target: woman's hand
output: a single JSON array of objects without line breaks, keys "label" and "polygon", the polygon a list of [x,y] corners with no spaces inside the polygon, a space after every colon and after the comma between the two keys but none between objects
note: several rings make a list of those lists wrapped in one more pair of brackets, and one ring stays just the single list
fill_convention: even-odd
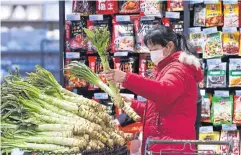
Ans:
[{"label": "woman's hand", "polygon": [[106,71],[105,70],[102,74],[105,78],[106,80],[110,82],[121,83],[125,82],[126,78],[126,73],[120,70],[114,69]]}]

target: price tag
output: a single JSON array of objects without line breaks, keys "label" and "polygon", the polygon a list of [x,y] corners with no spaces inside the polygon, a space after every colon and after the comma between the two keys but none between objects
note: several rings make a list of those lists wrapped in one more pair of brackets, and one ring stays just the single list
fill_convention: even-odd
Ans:
[{"label": "price tag", "polygon": [[80,53],[76,52],[66,52],[66,58],[69,59],[79,59],[80,57]]},{"label": "price tag", "polygon": [[210,65],[217,65],[221,63],[221,58],[216,58],[218,59],[209,59],[208,58],[207,63],[208,67]]},{"label": "price tag", "polygon": [[78,90],[77,89],[73,89],[72,92],[75,92],[73,93],[78,94]]},{"label": "price tag", "polygon": [[145,17],[141,17],[141,21],[156,20],[155,19],[155,17],[153,16],[143,16]]},{"label": "price tag", "polygon": [[204,0],[204,4],[218,4],[219,0]]},{"label": "price tag", "polygon": [[230,58],[229,60],[230,64],[234,64],[241,65],[241,59],[237,58],[238,59],[234,59]]},{"label": "price tag", "polygon": [[126,97],[130,99],[134,99],[134,96],[136,95],[132,94],[121,93],[120,95],[124,97]]},{"label": "price tag", "polygon": [[142,102],[146,102],[147,100],[147,99],[141,96],[137,96],[137,100]]},{"label": "price tag", "polygon": [[116,17],[116,21],[121,22],[131,21],[130,20],[130,16],[126,15],[117,15]]},{"label": "price tag", "polygon": [[214,93],[215,96],[222,97],[229,97],[230,95],[229,96],[229,91],[217,90],[215,90]]},{"label": "price tag", "polygon": [[217,27],[210,27],[212,28],[207,28],[203,29],[203,31],[205,34],[209,34],[218,32]]},{"label": "price tag", "polygon": [[94,93],[94,98],[97,99],[108,99],[108,94],[106,93]]},{"label": "price tag", "polygon": [[192,4],[203,3],[205,1],[203,0],[190,0],[190,4]]},{"label": "price tag", "polygon": [[77,14],[67,14],[66,16],[66,20],[72,21],[81,20],[80,17],[81,17],[80,13],[75,13]]},{"label": "price tag", "polygon": [[223,4],[237,4],[238,2],[238,0],[223,0]]},{"label": "price tag", "polygon": [[209,133],[213,132],[213,126],[203,126],[205,127],[200,127],[199,129],[200,133]]},{"label": "price tag", "polygon": [[225,131],[236,131],[237,129],[237,125],[235,124],[228,124],[230,125],[226,124],[222,124],[222,130]]},{"label": "price tag", "polygon": [[241,90],[236,90],[236,96],[241,96]]},{"label": "price tag", "polygon": [[206,90],[204,89],[200,89],[200,92],[201,96],[205,96],[206,92]]},{"label": "price tag", "polygon": [[201,31],[201,27],[191,27],[193,28],[189,28],[189,34],[198,33],[202,32]]},{"label": "price tag", "polygon": [[102,21],[103,19],[103,15],[89,15],[89,20],[92,21]]},{"label": "price tag", "polygon": [[222,31],[228,33],[232,33],[237,31],[237,28],[235,27],[224,27],[223,26]]},{"label": "price tag", "polygon": [[180,19],[180,12],[166,12],[165,15],[166,18],[169,18]]},{"label": "price tag", "polygon": [[128,52],[116,52],[115,51],[114,56],[128,56]]}]

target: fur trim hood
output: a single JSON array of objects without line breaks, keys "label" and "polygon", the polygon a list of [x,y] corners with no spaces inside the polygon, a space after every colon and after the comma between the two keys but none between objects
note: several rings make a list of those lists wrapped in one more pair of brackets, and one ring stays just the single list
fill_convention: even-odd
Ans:
[{"label": "fur trim hood", "polygon": [[193,55],[188,54],[185,52],[181,52],[178,59],[179,61],[180,62],[187,65],[191,65],[189,66],[193,65],[197,68],[200,68],[201,67],[199,59],[197,58]]}]

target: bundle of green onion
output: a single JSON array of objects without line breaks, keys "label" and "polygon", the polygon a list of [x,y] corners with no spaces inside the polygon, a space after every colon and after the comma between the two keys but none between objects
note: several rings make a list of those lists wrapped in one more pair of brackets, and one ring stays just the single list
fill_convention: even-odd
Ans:
[{"label": "bundle of green onion", "polygon": [[115,128],[112,118],[107,114],[103,105],[72,93],[61,87],[56,81],[51,73],[44,69],[38,66],[36,72],[30,73],[27,79],[23,79],[16,75],[10,75],[1,86],[1,143],[2,153],[11,151],[14,148],[19,148],[25,151],[56,152],[79,152],[80,150],[93,149],[99,149],[106,146],[111,147],[114,145],[125,145],[125,139],[122,133]]}]

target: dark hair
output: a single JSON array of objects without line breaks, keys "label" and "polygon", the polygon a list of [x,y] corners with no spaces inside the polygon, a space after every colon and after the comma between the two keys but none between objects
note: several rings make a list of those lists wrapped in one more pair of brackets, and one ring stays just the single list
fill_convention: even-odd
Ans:
[{"label": "dark hair", "polygon": [[145,35],[144,40],[145,45],[147,46],[147,42],[151,41],[154,45],[157,44],[158,44],[165,47],[171,40],[174,44],[177,52],[178,51],[182,51],[192,55],[197,56],[197,53],[194,48],[189,42],[184,35],[183,35],[179,33],[174,32],[172,28],[164,26],[161,25],[161,26],[156,27],[151,30]]}]

